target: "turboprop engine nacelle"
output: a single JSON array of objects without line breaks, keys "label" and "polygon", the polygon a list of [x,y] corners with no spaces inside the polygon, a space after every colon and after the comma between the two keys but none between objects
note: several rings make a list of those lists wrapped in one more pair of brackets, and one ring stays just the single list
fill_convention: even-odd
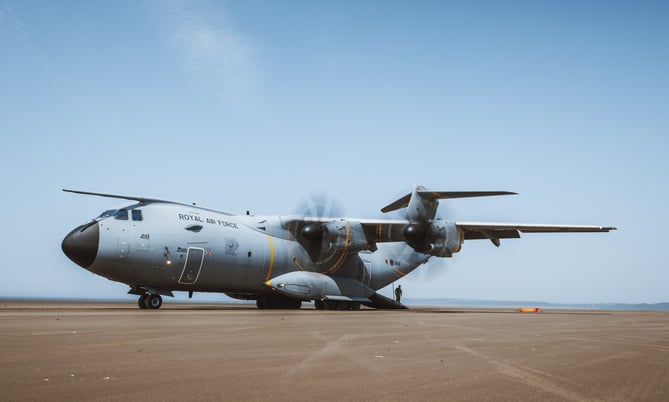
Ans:
[{"label": "turboprop engine nacelle", "polygon": [[360,222],[348,221],[344,219],[330,222],[324,225],[323,244],[324,249],[335,251],[344,251],[355,252],[370,249],[373,247],[368,241],[366,237],[362,226]]},{"label": "turboprop engine nacelle", "polygon": [[464,233],[457,226],[454,222],[439,220],[434,220],[427,223],[413,223],[408,225],[404,230],[404,236],[408,244],[418,252],[438,257],[450,257],[455,253],[459,252],[464,239]]}]

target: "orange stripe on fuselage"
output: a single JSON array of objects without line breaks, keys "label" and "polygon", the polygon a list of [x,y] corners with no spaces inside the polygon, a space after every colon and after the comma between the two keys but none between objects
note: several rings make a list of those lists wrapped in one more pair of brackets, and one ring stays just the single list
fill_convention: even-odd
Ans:
[{"label": "orange stripe on fuselage", "polygon": [[405,274],[406,276],[406,274],[396,269],[391,270],[397,275],[398,275],[398,278],[400,278],[404,276]]},{"label": "orange stripe on fuselage", "polygon": [[274,251],[273,240],[271,236],[268,236],[269,244],[269,250],[270,254],[269,263],[267,274],[264,281],[268,281],[271,277],[272,272],[273,268],[275,255],[274,256]]},{"label": "orange stripe on fuselage", "polygon": [[335,272],[343,263],[347,255],[347,251],[349,247],[350,237],[350,230],[348,222],[345,222],[346,234],[345,243],[345,247],[340,256],[337,262],[333,265],[331,269],[330,269],[325,272],[326,274]]}]

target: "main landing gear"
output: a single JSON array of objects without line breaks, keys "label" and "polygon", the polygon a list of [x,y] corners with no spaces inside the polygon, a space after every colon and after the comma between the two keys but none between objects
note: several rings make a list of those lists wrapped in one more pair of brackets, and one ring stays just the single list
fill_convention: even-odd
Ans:
[{"label": "main landing gear", "polygon": [[284,297],[259,297],[256,301],[256,305],[258,309],[300,309],[301,307],[302,301],[300,300]]},{"label": "main landing gear", "polygon": [[159,309],[162,304],[162,297],[157,294],[144,294],[139,297],[138,301],[138,305],[140,309]]},{"label": "main landing gear", "polygon": [[346,301],[330,300],[315,300],[315,308],[318,310],[360,310],[361,304],[357,302]]}]

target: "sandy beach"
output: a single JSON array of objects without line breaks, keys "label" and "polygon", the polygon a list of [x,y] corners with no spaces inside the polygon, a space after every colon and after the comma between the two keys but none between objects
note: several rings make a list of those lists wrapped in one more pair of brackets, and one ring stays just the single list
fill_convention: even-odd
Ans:
[{"label": "sandy beach", "polygon": [[326,400],[381,400],[610,401],[660,401],[669,399],[669,312],[547,310],[535,315],[508,309],[415,308],[404,311],[317,311],[308,306],[298,311],[257,310],[247,305],[165,303],[161,310],[139,310],[134,303],[43,302],[4,301],[0,305],[0,400],[280,400],[303,401]]}]

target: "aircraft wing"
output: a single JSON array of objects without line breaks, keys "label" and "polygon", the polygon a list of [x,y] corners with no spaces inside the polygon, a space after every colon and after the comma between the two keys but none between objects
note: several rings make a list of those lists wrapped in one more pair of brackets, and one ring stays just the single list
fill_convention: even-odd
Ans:
[{"label": "aircraft wing", "polygon": [[[608,232],[617,228],[610,227],[587,225],[528,224],[522,223],[469,222],[458,222],[454,223],[463,231],[464,240],[472,240],[489,239],[497,246],[499,246],[499,239],[512,238],[520,238],[520,233],[533,233]],[[386,220],[330,218],[302,217],[291,222],[293,223],[302,222],[306,223],[313,222],[324,223],[337,220],[360,223],[365,233],[367,239],[371,242],[405,242],[404,230],[411,222],[407,220]]]},{"label": "aircraft wing", "polygon": [[586,225],[567,225],[545,224],[504,223],[476,222],[456,222],[456,225],[466,231],[476,232],[483,231],[502,231],[511,230],[530,233],[544,233],[567,232],[608,232],[617,228],[609,227]]},{"label": "aircraft wing", "polygon": [[464,231],[464,240],[488,239],[492,241],[495,245],[499,247],[499,239],[506,238],[520,238],[520,232],[525,233],[552,233],[579,232],[583,233],[590,232],[608,232],[617,228],[609,227],[586,225],[571,225],[537,224],[507,223],[474,222],[456,222],[456,225]]},{"label": "aircraft wing", "polygon": [[[520,238],[519,232],[526,233],[554,233],[577,232],[608,232],[617,228],[613,227],[608,227],[588,225],[567,225],[545,224],[505,223],[482,222],[455,222],[457,226],[463,230],[465,240],[488,239],[495,238],[499,239],[504,238]],[[404,241],[403,229],[411,222],[404,220],[395,220],[391,221],[377,220],[359,220],[369,238],[377,242],[383,242]]]}]

